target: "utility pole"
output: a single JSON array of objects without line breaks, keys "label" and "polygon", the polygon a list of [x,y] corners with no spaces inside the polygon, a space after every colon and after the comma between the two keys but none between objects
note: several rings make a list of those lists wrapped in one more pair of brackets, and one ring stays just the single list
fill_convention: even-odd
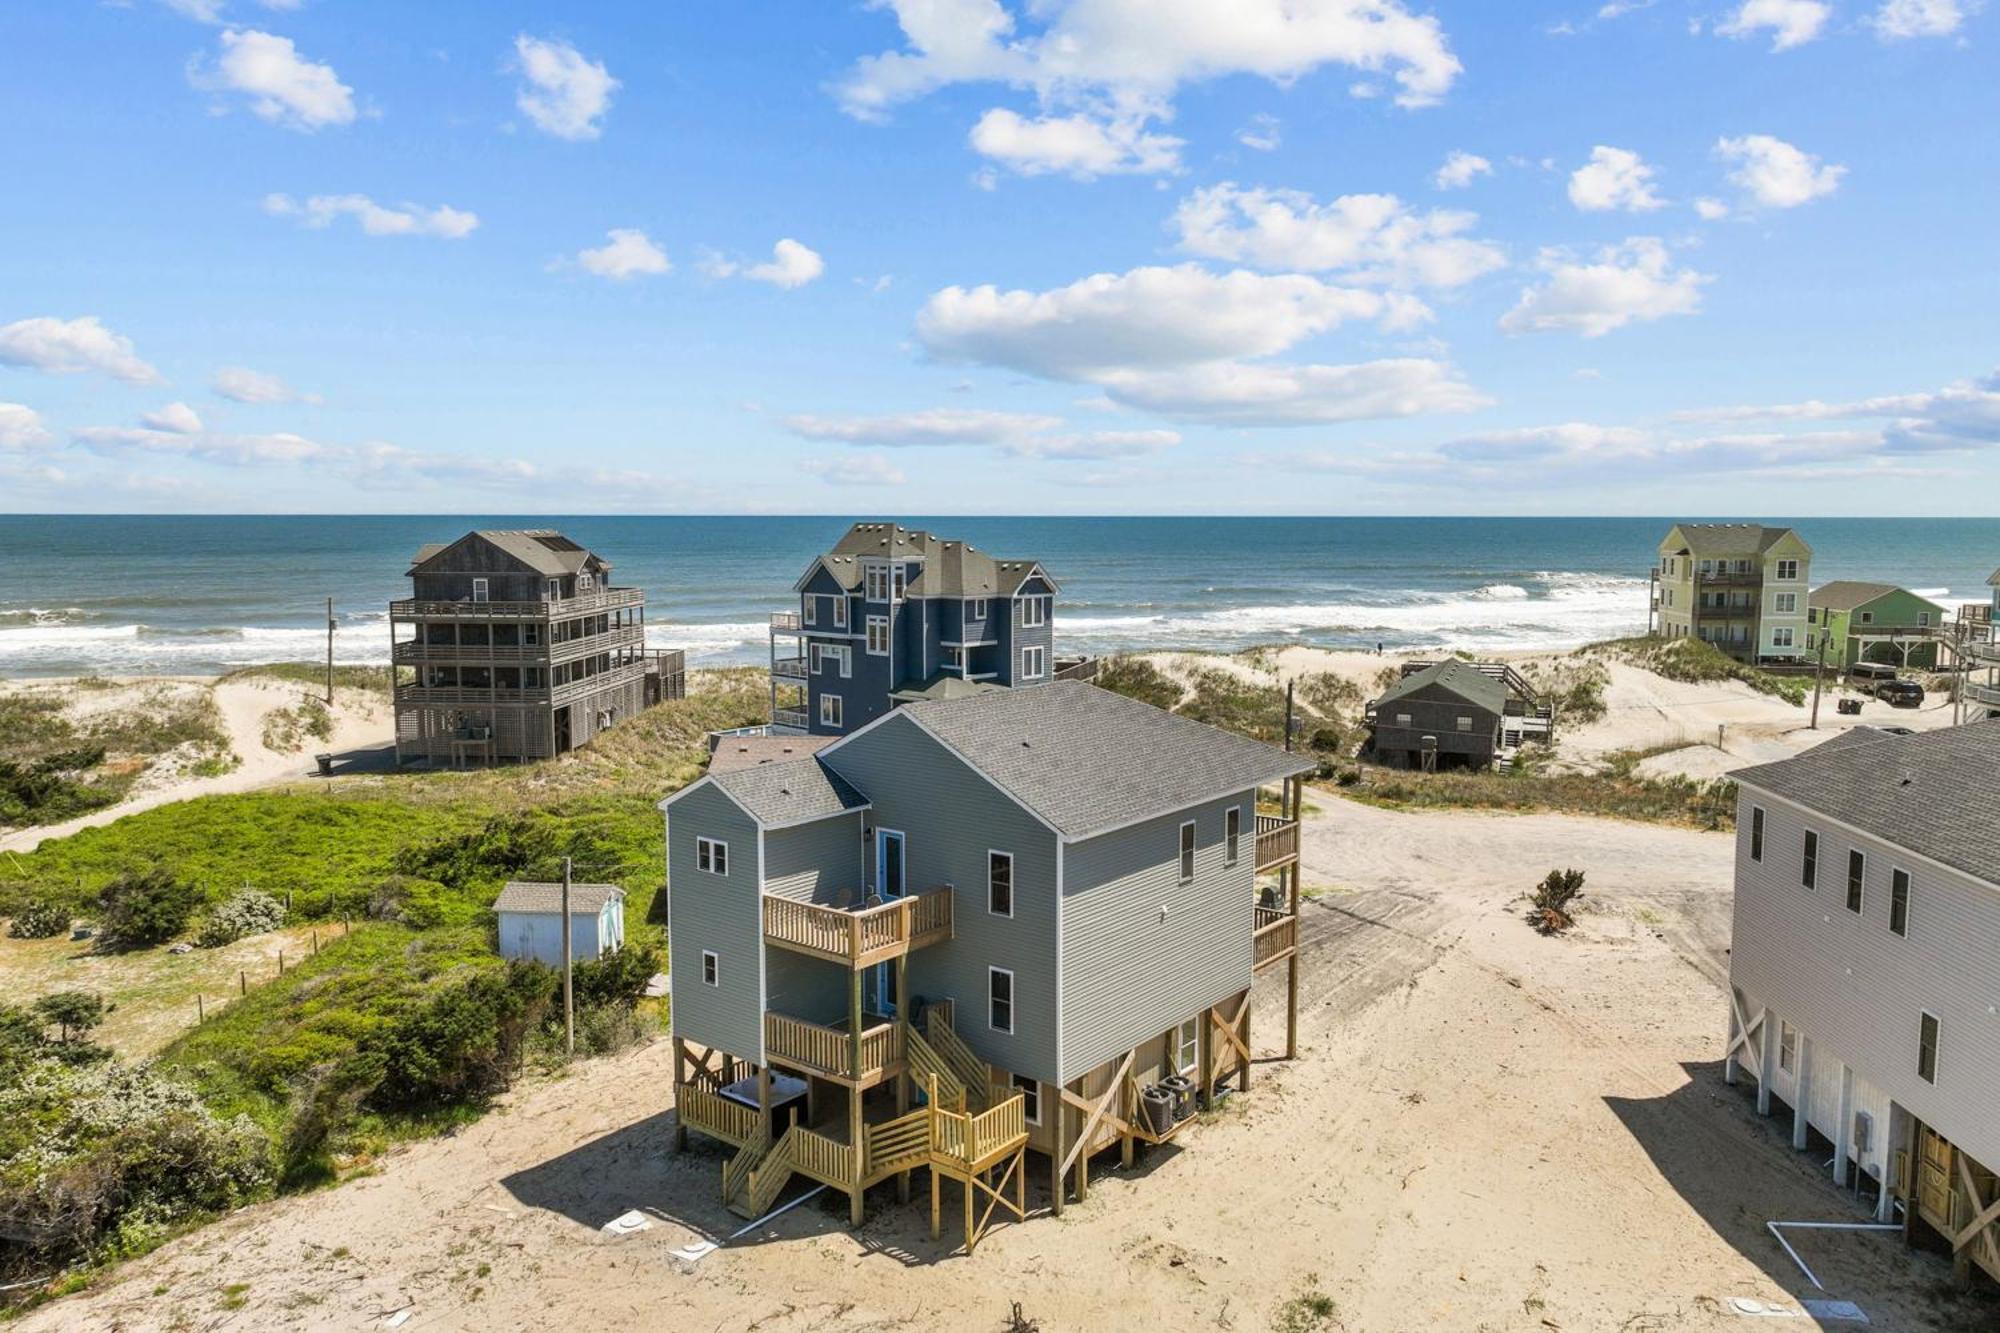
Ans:
[{"label": "utility pole", "polygon": [[574,1021],[574,1004],[572,978],[572,935],[571,900],[572,861],[566,855],[562,863],[561,910],[561,927],[563,998],[565,1023],[566,1054],[573,1057],[575,1044]]},{"label": "utility pole", "polygon": [[1811,716],[1810,729],[1817,729],[1818,718],[1826,653],[1830,631],[1823,625],[1820,630],[1820,640],[1816,666],[1814,691]]},{"label": "utility pole", "polygon": [[1294,702],[1295,680],[1287,683],[1286,694],[1284,749],[1288,753],[1293,750],[1293,737],[1295,725],[1294,710]]},{"label": "utility pole", "polygon": [[327,630],[326,674],[325,701],[330,707],[334,701],[334,637],[336,625],[333,610],[333,599],[330,595],[326,600]]}]

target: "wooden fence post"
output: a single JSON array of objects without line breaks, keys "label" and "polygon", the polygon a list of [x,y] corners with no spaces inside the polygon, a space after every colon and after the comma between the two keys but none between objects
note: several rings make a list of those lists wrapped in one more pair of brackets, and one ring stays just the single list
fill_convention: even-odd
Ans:
[{"label": "wooden fence post", "polygon": [[197,992],[197,1021],[198,1025],[205,1022],[205,1009],[202,995]]}]

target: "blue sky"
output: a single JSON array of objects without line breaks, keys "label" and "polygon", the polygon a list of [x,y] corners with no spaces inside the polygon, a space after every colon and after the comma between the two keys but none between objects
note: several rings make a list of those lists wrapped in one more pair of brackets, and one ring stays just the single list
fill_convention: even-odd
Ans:
[{"label": "blue sky", "polygon": [[415,5],[339,0],[51,1],[0,10],[0,507],[12,511],[1082,512],[1991,514],[2000,472],[2000,283],[1992,221],[2000,205],[2000,14],[1972,0],[1749,0],[1518,4],[1376,0],[886,0],[882,3]]}]

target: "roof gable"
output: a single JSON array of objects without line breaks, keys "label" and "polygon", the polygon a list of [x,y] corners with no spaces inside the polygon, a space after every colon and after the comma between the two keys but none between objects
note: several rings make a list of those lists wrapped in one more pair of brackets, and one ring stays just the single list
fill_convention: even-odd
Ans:
[{"label": "roof gable", "polygon": [[447,552],[475,544],[512,563],[514,567],[553,577],[574,574],[584,569],[609,570],[610,564],[553,529],[495,530],[473,530],[449,543],[424,545],[414,557],[409,573],[417,573]]},{"label": "roof gable", "polygon": [[1440,661],[1402,678],[1383,693],[1376,701],[1378,705],[1413,696],[1426,689],[1439,689],[1476,706],[1495,713],[1503,713],[1507,694],[1506,686],[1465,661],[1453,658]]},{"label": "roof gable", "polygon": [[[513,881],[506,884],[493,904],[492,911],[561,915],[562,885],[558,882]],[[625,892],[620,886],[598,883],[573,883],[570,888],[570,915],[597,915],[608,902],[624,898]]]}]

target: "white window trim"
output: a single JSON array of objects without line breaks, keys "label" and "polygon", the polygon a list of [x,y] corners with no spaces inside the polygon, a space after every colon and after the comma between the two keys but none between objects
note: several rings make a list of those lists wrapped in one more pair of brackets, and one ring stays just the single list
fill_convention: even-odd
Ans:
[{"label": "white window trim", "polygon": [[[1015,858],[1012,852],[988,848],[988,910],[990,915],[1011,919],[1014,915],[1014,904],[1017,887]],[[996,911],[993,906],[992,878],[993,860],[997,857],[1006,859],[1008,867],[1008,910],[1004,912]]]},{"label": "white window trim", "polygon": [[844,704],[842,695],[822,692],[819,697],[819,721],[822,726],[844,729]]},{"label": "white window trim", "polygon": [[1021,628],[1039,628],[1047,623],[1048,609],[1044,595],[1031,595],[1019,597],[1015,599],[1019,608],[1019,624]]},{"label": "white window trim", "polygon": [[[1918,1077],[1933,1086],[1937,1085],[1942,1069],[1942,1018],[1934,1012],[1920,1009]],[[1925,1016],[1931,1020],[1935,1028],[1936,1036],[1933,1052],[1931,1076],[1927,1078],[1921,1073],[1922,1049],[1922,1020]]]},{"label": "white window trim", "polygon": [[719,955],[714,950],[701,950],[702,968],[702,983],[719,989]]},{"label": "white window trim", "polygon": [[[1821,859],[1822,843],[1817,830],[1807,829],[1802,831],[1800,872],[1802,886],[1809,891],[1816,891]],[[1806,868],[1809,863],[1811,868],[1809,877]]]},{"label": "white window trim", "polygon": [[[1889,912],[1890,933],[1902,939],[1909,939],[1910,925],[1914,912],[1914,894],[1915,876],[1905,868],[1891,863]],[[1898,874],[1903,875],[1905,887],[1903,928],[1899,931],[1894,927],[1895,899],[1895,881]]]},{"label": "white window trim", "polygon": [[[1200,1015],[1178,1024],[1174,1034],[1175,1045],[1173,1055],[1176,1073],[1187,1074],[1199,1066],[1200,1036]],[[1183,1035],[1193,1028],[1191,1039]]]},{"label": "white window trim", "polygon": [[864,600],[870,603],[888,603],[890,588],[888,567],[884,565],[869,565],[863,569],[864,591]]},{"label": "white window trim", "polygon": [[898,562],[890,567],[890,595],[889,600],[893,603],[899,603],[905,600],[907,588],[908,568],[906,564]]},{"label": "white window trim", "polygon": [[1753,804],[1751,808],[1752,813],[1749,834],[1749,853],[1751,861],[1759,864],[1763,863],[1764,842],[1768,836],[1768,817],[1763,807]]},{"label": "white window trim", "polygon": [[1241,806],[1230,806],[1224,810],[1225,822],[1224,836],[1225,865],[1235,865],[1240,858],[1242,810]]},{"label": "white window trim", "polygon": [[976,598],[967,600],[964,620],[969,621],[984,622],[988,617],[988,598]]},{"label": "white window trim", "polygon": [[477,603],[488,603],[490,599],[490,582],[488,578],[482,577],[475,577],[472,581],[472,602]]},{"label": "white window trim", "polygon": [[1021,675],[1023,679],[1042,679],[1047,673],[1046,647],[1040,645],[1029,645],[1021,648]]},{"label": "white window trim", "polygon": [[[1186,883],[1194,880],[1198,853],[1198,835],[1197,820],[1181,822],[1177,836],[1176,863],[1179,882]],[[1193,830],[1195,835],[1191,843],[1187,835]]]},{"label": "white window trim", "polygon": [[[696,864],[698,872],[727,877],[729,868],[729,850],[727,841],[699,835],[696,840]],[[715,870],[716,859],[715,852],[720,849],[722,870]],[[707,866],[702,865],[704,852],[707,852]]]},{"label": "white window trim", "polygon": [[[1843,904],[1854,915],[1865,917],[1866,893],[1866,883],[1868,860],[1866,853],[1857,849],[1850,848],[1847,872],[1843,879]],[[1856,897],[1854,880],[1853,861],[1856,856],[1860,856],[1860,868],[1858,902],[1849,902]]]},{"label": "white window trim", "polygon": [[[890,618],[885,615],[869,615],[866,619],[866,633],[865,644],[867,655],[878,656],[888,656],[890,651]],[[874,645],[874,630],[878,623],[881,627],[883,646],[878,650]]]},{"label": "white window trim", "polygon": [[846,593],[834,595],[831,599],[834,607],[832,622],[833,628],[846,630],[849,626],[848,599]]},{"label": "white window trim", "polygon": [[[989,965],[988,969],[988,1022],[989,1030],[1011,1035],[1015,1032],[1018,994],[1015,983],[1015,973],[1011,970]],[[1008,979],[1008,996],[1007,1000],[1008,1026],[1002,1028],[993,1022],[994,995],[993,980],[996,975],[1005,975]]]},{"label": "white window trim", "polygon": [[1781,1020],[1778,1059],[1779,1069],[1787,1074],[1795,1073],[1798,1062],[1798,1052],[1799,1030],[1788,1021]]}]

